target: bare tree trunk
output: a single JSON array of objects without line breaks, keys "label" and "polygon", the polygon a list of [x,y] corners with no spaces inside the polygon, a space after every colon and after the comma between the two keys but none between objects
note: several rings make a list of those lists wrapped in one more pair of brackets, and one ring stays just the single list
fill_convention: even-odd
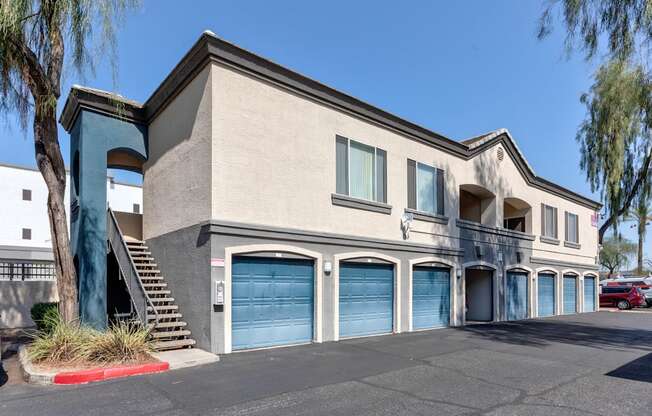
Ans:
[{"label": "bare tree trunk", "polygon": [[48,188],[48,200],[47,204],[59,297],[60,301],[59,308],[63,319],[67,322],[77,320],[79,312],[76,273],[71,252],[66,213],[65,200],[66,173],[58,139],[58,132],[56,122],[56,109],[47,103],[41,102],[35,102],[35,109],[34,128],[35,153],[38,166]]}]

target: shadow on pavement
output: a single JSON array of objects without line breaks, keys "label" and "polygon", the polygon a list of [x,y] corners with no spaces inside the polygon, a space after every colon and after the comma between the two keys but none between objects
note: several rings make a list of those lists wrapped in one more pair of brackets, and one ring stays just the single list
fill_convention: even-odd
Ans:
[{"label": "shadow on pavement", "polygon": [[504,322],[493,324],[469,325],[459,330],[470,333],[473,337],[525,346],[545,346],[553,342],[600,348],[618,348],[637,349],[652,351],[652,331],[638,328],[624,328],[604,327],[593,324],[586,324],[579,322],[567,322],[556,320],[529,320],[513,322]]},{"label": "shadow on pavement", "polygon": [[652,353],[651,353],[634,360],[606,374],[608,376],[631,380],[637,381],[648,382],[648,383],[652,382]]},{"label": "shadow on pavement", "polygon": [[0,364],[0,388],[5,385],[8,381],[9,378],[7,373],[6,372],[1,362]]}]

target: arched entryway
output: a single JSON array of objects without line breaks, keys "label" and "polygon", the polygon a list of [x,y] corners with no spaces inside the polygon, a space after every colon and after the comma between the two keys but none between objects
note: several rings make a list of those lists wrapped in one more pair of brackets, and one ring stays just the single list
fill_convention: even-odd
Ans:
[{"label": "arched entryway", "polygon": [[496,273],[497,267],[489,263],[479,261],[464,264],[465,321],[466,322],[488,322],[496,320],[497,315],[496,306],[497,290]]}]

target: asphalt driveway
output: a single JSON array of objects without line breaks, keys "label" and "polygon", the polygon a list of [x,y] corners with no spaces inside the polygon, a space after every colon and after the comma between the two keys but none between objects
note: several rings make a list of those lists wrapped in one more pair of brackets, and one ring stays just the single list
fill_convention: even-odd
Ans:
[{"label": "asphalt driveway", "polygon": [[463,329],[447,329],[235,354],[224,357],[220,363],[150,376],[135,377],[78,387],[40,387],[8,384],[0,388],[0,415],[196,415],[446,415],[469,414],[509,415],[643,415],[652,413],[652,313],[595,313],[509,323],[470,326]]}]

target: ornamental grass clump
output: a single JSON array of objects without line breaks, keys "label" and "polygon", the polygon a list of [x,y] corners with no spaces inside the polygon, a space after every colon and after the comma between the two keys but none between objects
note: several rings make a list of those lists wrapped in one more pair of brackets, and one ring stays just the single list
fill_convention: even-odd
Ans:
[{"label": "ornamental grass clump", "polygon": [[32,343],[29,347],[28,352],[31,359],[35,362],[39,363],[72,365],[82,363],[88,360],[91,352],[91,347],[96,335],[94,330],[82,326],[75,322],[71,323],[63,322],[58,313],[48,313],[43,318],[43,322],[46,329],[39,331],[34,334]]},{"label": "ornamental grass clump", "polygon": [[38,331],[34,334],[32,343],[28,349],[29,356],[34,363],[56,366],[80,366],[114,364],[130,362],[148,361],[152,360],[150,354],[153,350],[149,331],[140,325],[127,323],[114,324],[107,331],[98,331],[75,322],[64,322],[58,313],[48,313],[43,317],[45,330]]},{"label": "ornamental grass clump", "polygon": [[144,361],[151,360],[150,354],[153,350],[152,344],[149,331],[144,329],[141,325],[121,322],[111,326],[107,332],[98,333],[91,348],[89,359],[94,362],[101,363],[118,363]]}]

